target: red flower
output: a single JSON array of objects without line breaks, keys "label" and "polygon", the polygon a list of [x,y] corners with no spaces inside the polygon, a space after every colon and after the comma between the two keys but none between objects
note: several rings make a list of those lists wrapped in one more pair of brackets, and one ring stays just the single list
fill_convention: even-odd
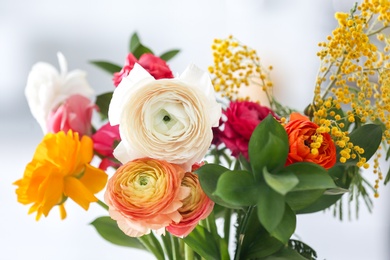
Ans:
[{"label": "red flower", "polygon": [[115,86],[117,87],[124,77],[128,75],[133,68],[135,63],[138,63],[146,70],[156,79],[169,78],[173,78],[173,74],[166,62],[160,58],[150,53],[146,53],[142,55],[138,61],[133,54],[129,53],[126,60],[125,64],[121,71],[114,73],[113,81]]},{"label": "red flower", "polygon": [[254,130],[258,124],[270,114],[277,118],[277,117],[271,109],[267,107],[259,105],[258,103],[247,101],[239,101],[235,102],[231,102],[224,114],[228,118],[224,124],[224,129],[220,137],[219,137],[226,146],[228,148],[232,151],[233,156],[237,157],[242,153],[248,160],[248,146],[250,138]]},{"label": "red flower", "polygon": [[[290,116],[290,122],[285,125],[285,128],[288,135],[289,143],[290,148],[286,164],[286,166],[295,162],[300,162],[304,161],[308,162],[312,162],[322,166],[327,169],[331,168],[336,163],[336,147],[330,135],[326,133],[317,134],[316,131],[319,126],[308,119],[308,118],[297,113],[292,113]],[[317,137],[315,137],[321,134],[322,143],[321,141],[320,146],[313,151],[311,145]]]},{"label": "red flower", "polygon": [[116,168],[120,166],[120,163],[115,162],[114,155],[113,157],[113,152],[115,144],[121,140],[119,132],[119,125],[112,126],[108,123],[100,128],[96,133],[92,135],[92,139],[94,144],[94,149],[97,153],[103,157],[101,162],[99,166],[100,169],[105,170],[110,166]]}]

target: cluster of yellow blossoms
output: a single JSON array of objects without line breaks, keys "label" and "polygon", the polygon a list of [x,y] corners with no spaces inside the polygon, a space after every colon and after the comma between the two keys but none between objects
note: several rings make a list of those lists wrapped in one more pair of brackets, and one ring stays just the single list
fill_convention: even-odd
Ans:
[{"label": "cluster of yellow blossoms", "polygon": [[[390,2],[386,0],[364,0],[362,4],[353,8],[350,13],[335,13],[339,26],[333,31],[332,36],[328,36],[327,41],[318,44],[322,49],[318,54],[322,62],[316,83],[315,94],[312,107],[314,111],[312,115],[315,122],[325,127],[326,132],[330,132],[338,140],[336,144],[341,148],[341,162],[345,162],[349,159],[360,158],[356,166],[368,168],[366,160],[362,155],[365,151],[349,142],[348,131],[352,126],[370,122],[383,123],[384,128],[383,141],[390,143],[390,54],[390,37],[383,32],[389,27],[390,17]],[[374,173],[379,172],[375,187],[377,189],[379,180],[382,176],[379,170],[377,157],[374,162]],[[341,113],[341,108],[347,113]]]},{"label": "cluster of yellow blossoms", "polygon": [[212,76],[212,79],[215,91],[220,93],[222,97],[226,97],[230,100],[249,100],[249,96],[240,97],[239,92],[240,88],[253,84],[257,84],[267,95],[270,101],[270,97],[271,89],[273,85],[268,76],[270,70],[272,70],[272,67],[265,68],[260,65],[260,60],[256,51],[241,43],[231,35],[226,39],[215,39],[212,45],[214,64],[208,68]]}]

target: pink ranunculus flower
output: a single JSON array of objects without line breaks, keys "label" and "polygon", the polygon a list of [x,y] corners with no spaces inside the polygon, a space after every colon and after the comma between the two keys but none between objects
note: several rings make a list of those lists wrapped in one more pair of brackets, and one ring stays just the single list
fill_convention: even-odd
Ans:
[{"label": "pink ranunculus flower", "polygon": [[188,235],[196,226],[200,220],[206,219],[212,211],[214,206],[214,202],[206,195],[202,189],[197,175],[191,172],[186,172],[182,182],[182,186],[188,187],[191,191],[190,195],[183,200],[183,206],[179,209],[179,213],[183,216],[182,220],[178,223],[172,223],[167,227],[167,231],[176,236],[180,237],[184,237]]},{"label": "pink ranunculus flower", "polygon": [[68,130],[72,130],[79,133],[81,135],[90,135],[92,130],[91,121],[93,110],[97,108],[95,104],[93,103],[87,98],[81,95],[76,94],[71,96],[67,99],[57,108],[52,111],[49,115],[47,123],[47,128],[48,132],[56,133],[60,131],[68,132]]},{"label": "pink ranunculus flower", "polygon": [[224,128],[220,137],[220,138],[226,146],[227,148],[231,150],[233,156],[237,157],[241,154],[248,159],[248,146],[250,138],[254,130],[258,124],[270,114],[277,118],[273,111],[269,107],[262,106],[255,102],[245,101],[237,101],[235,102],[230,102],[229,106],[224,113],[227,119],[224,123]]},{"label": "pink ranunculus flower", "polygon": [[183,205],[183,201],[190,193],[190,188],[181,185],[185,172],[182,168],[177,165],[160,160],[147,158],[141,158],[129,162],[119,167],[113,176],[109,179],[104,197],[105,201],[109,207],[109,214],[112,219],[116,220],[119,227],[126,235],[133,237],[139,237],[143,235],[148,234],[153,230],[158,234],[163,234],[167,226],[174,222],[178,223],[183,218],[177,210]]},{"label": "pink ranunculus flower", "polygon": [[138,63],[156,79],[169,78],[174,78],[172,72],[166,62],[160,58],[150,53],[146,53],[142,55],[138,61],[133,54],[129,53],[126,60],[124,67],[122,68],[120,72],[114,73],[113,81],[115,86],[118,86],[122,79],[128,75],[133,68],[136,62]]},{"label": "pink ranunculus flower", "polygon": [[115,147],[116,143],[120,142],[119,125],[111,126],[108,122],[100,128],[92,135],[92,139],[94,144],[94,149],[97,153],[103,157],[101,162],[99,166],[100,169],[105,170],[110,166],[115,168],[120,166],[120,163],[116,161],[113,155],[113,151]]}]

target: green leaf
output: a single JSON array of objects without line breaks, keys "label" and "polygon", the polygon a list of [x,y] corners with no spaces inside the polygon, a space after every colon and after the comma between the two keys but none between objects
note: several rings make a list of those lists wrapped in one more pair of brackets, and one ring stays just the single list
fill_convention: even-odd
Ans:
[{"label": "green leaf", "polygon": [[[380,125],[370,124],[366,124],[356,129],[349,134],[350,140],[353,144],[358,146],[364,149],[364,153],[361,156],[365,157],[367,161],[374,155],[378,148],[382,140],[382,129]],[[350,159],[342,165],[354,165],[360,160],[357,158],[353,159]],[[339,159],[337,164],[340,164]]]},{"label": "green leaf", "polygon": [[273,255],[264,258],[260,258],[257,260],[307,260],[307,259],[294,250],[288,247],[285,247]]},{"label": "green leaf", "polygon": [[96,104],[99,108],[99,113],[101,117],[102,120],[104,120],[108,118],[108,114],[109,106],[110,103],[112,98],[113,92],[109,92],[98,95],[96,98]]},{"label": "green leaf", "polygon": [[241,208],[230,204],[226,202],[219,197],[214,194],[217,188],[217,184],[219,179],[222,174],[230,170],[218,164],[205,164],[195,171],[199,178],[200,183],[203,190],[209,198],[219,205],[230,208]]},{"label": "green leaf", "polygon": [[140,44],[140,40],[137,33],[135,32],[134,32],[131,37],[130,40],[129,48],[129,52],[133,53],[138,47],[141,43]]},{"label": "green leaf", "polygon": [[129,247],[146,250],[145,248],[140,241],[136,238],[125,235],[119,228],[117,224],[114,220],[107,216],[103,216],[105,217],[100,217],[96,219],[91,223],[95,228],[102,238],[116,245]]},{"label": "green leaf", "polygon": [[143,45],[140,40],[137,33],[135,33],[131,36],[130,43],[130,47],[129,49],[132,54],[138,59],[142,56],[142,54],[148,53],[152,53],[153,55],[153,51],[149,48]]},{"label": "green leaf", "polygon": [[153,51],[149,48],[141,44],[132,52],[134,56],[138,59],[144,54],[146,53],[150,53],[153,54]]},{"label": "green leaf", "polygon": [[279,240],[271,236],[264,228],[260,223],[257,215],[256,211],[252,211],[249,217],[247,226],[250,227],[246,229],[245,235],[243,239],[241,252],[240,255],[240,259],[255,259],[267,256],[272,254],[279,250],[283,245]]},{"label": "green leaf", "polygon": [[195,229],[187,236],[183,238],[183,241],[202,257],[206,259],[221,259],[220,255],[220,251],[218,245],[219,245],[219,241],[215,241],[213,235],[206,229],[203,226],[197,225]]},{"label": "green leaf", "polygon": [[287,172],[285,171],[281,173],[275,174],[271,174],[267,171],[266,167],[263,171],[263,175],[266,182],[271,188],[282,195],[284,195],[288,192],[292,190],[299,182],[299,179],[291,172]]},{"label": "green leaf", "polygon": [[257,213],[260,222],[268,232],[272,233],[277,226],[278,226],[282,219],[284,214],[285,208],[285,201],[283,196],[275,191],[269,187],[265,183],[261,183],[259,189],[259,197],[257,207]]},{"label": "green leaf", "polygon": [[315,250],[306,244],[301,241],[290,239],[288,243],[288,247],[298,252],[299,254],[308,259],[315,259],[317,258],[317,254]]},{"label": "green leaf", "polygon": [[288,139],[286,131],[280,123],[278,123],[272,115],[268,115],[255,129],[250,139],[248,149],[249,156],[253,171],[257,179],[261,179],[263,170],[266,167],[271,172],[278,168],[283,167],[286,161],[289,149]]},{"label": "green leaf", "polygon": [[283,169],[279,174],[283,174],[282,171],[287,171],[295,173],[300,182],[286,195],[286,201],[294,211],[298,211],[310,206],[322,197],[326,189],[330,189],[337,188],[332,178],[324,168],[316,164],[312,163],[304,162],[292,164]]},{"label": "green leaf", "polygon": [[112,75],[113,74],[116,72],[117,72],[121,71],[122,67],[118,65],[109,62],[103,61],[90,61],[90,63],[102,69]]},{"label": "green leaf", "polygon": [[248,206],[255,205],[257,201],[259,193],[258,191],[259,189],[255,182],[251,173],[244,171],[236,170],[238,171],[228,171],[222,174],[219,179],[217,184],[217,188],[214,194],[222,199],[226,202],[230,204],[238,207],[243,206]]},{"label": "green leaf", "polygon": [[241,169],[251,172],[252,170],[251,164],[249,162],[242,154],[240,154],[238,159],[240,163]]},{"label": "green leaf", "polygon": [[276,238],[283,243],[287,243],[294,232],[296,228],[296,216],[295,214],[288,205],[289,204],[285,204],[285,208],[283,217],[281,221],[276,228],[271,233],[272,236]]},{"label": "green leaf", "polygon": [[337,188],[333,180],[329,175],[326,169],[316,164],[307,162],[298,162],[300,163],[295,163],[288,166],[283,169],[283,171],[293,172],[299,179],[299,183],[294,187],[293,191],[311,190]]},{"label": "green leaf", "polygon": [[[318,189],[316,190],[308,190],[291,192],[287,194],[285,198],[290,207],[295,211],[298,211],[306,208],[317,202],[323,195],[325,190],[323,189]],[[332,196],[327,196],[330,197]]]},{"label": "green leaf", "polygon": [[171,50],[164,53],[160,55],[160,58],[166,61],[169,61],[170,60],[177,55],[180,51],[179,49],[173,49],[175,50]]}]

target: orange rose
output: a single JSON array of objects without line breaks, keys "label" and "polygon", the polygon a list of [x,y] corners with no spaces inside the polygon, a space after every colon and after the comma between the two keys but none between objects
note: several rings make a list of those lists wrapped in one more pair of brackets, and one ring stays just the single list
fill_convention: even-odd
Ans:
[{"label": "orange rose", "polygon": [[178,210],[183,204],[182,200],[189,195],[190,191],[187,187],[181,186],[182,178],[184,177],[185,171],[180,167],[165,161],[147,158],[142,158],[131,161],[121,166],[109,180],[105,194],[105,200],[109,208],[109,214],[112,219],[116,220],[120,229],[129,236],[138,237],[150,233],[151,230],[156,230],[158,234],[164,233],[167,226],[173,222],[178,223],[182,218]]},{"label": "orange rose", "polygon": [[322,166],[327,169],[331,168],[336,163],[336,146],[328,133],[317,133],[318,125],[310,121],[307,117],[303,116],[298,113],[292,113],[290,116],[290,122],[285,125],[285,128],[288,135],[289,143],[289,151],[286,165],[288,165],[297,162],[312,162]]}]

